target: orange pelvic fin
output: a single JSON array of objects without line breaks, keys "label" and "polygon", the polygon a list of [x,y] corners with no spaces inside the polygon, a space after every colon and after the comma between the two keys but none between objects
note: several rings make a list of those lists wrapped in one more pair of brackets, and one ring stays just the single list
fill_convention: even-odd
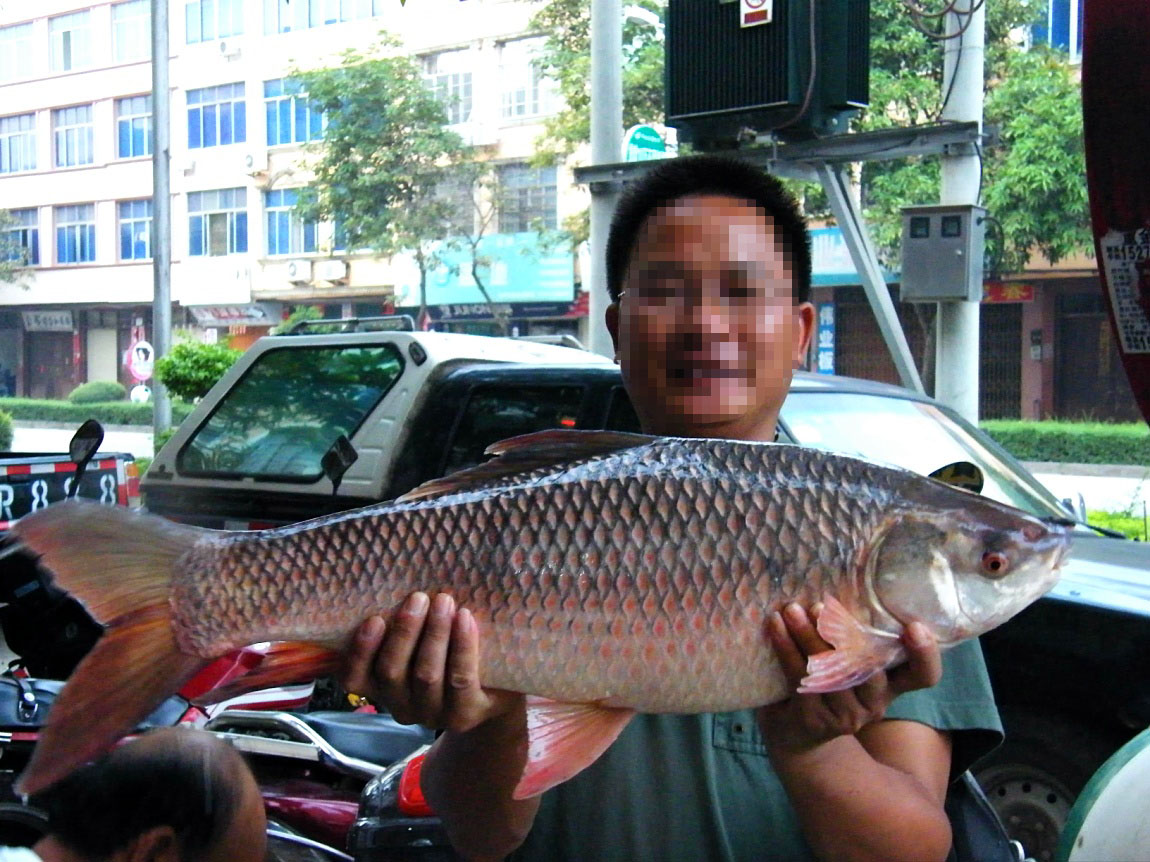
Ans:
[{"label": "orange pelvic fin", "polygon": [[513,799],[526,799],[536,796],[569,779],[593,763],[615,740],[636,712],[630,709],[602,707],[594,704],[569,704],[529,696],[527,706],[528,756],[523,775],[513,793]]},{"label": "orange pelvic fin", "polygon": [[311,681],[318,677],[337,673],[342,666],[342,655],[334,650],[309,643],[291,642],[275,642],[265,651],[261,660],[249,670],[229,681],[200,693],[188,694],[196,704],[218,703],[252,691]]},{"label": "orange pelvic fin", "polygon": [[817,632],[835,649],[809,656],[807,664],[807,673],[797,690],[801,693],[826,693],[847,689],[860,684],[881,670],[905,658],[905,651],[897,635],[893,635],[862,624],[833,596],[826,596],[816,624]]},{"label": "orange pelvic fin", "polygon": [[31,762],[19,782],[20,792],[32,793],[47,786],[109,748],[209,662],[203,658],[178,651],[172,624],[169,591],[173,568],[206,532],[110,506],[74,501],[50,506],[21,519],[11,530],[20,542],[38,554],[60,585],[81,600],[109,628],[90,654],[81,662],[54,703]]}]

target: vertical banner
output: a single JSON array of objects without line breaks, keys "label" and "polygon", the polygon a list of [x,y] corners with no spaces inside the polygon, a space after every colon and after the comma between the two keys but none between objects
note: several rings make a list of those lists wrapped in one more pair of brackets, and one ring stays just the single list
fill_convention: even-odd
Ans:
[{"label": "vertical banner", "polygon": [[833,303],[821,303],[817,305],[818,322],[816,336],[816,372],[822,374],[835,374],[835,308]]},{"label": "vertical banner", "polygon": [[1085,153],[1091,217],[1102,287],[1123,365],[1142,414],[1150,421],[1150,171],[1146,170],[1146,155],[1150,147],[1150,67],[1145,50],[1150,40],[1150,3],[1145,0],[1110,0],[1086,3],[1082,71],[1082,89]]}]

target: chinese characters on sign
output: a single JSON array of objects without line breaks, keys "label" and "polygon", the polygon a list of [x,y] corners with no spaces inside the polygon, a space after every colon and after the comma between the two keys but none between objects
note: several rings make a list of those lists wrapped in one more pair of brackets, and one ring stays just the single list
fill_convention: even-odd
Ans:
[{"label": "chinese characters on sign", "polygon": [[73,319],[71,310],[61,310],[57,311],[26,311],[21,313],[25,331],[34,332],[73,332]]},{"label": "chinese characters on sign", "polygon": [[1135,232],[1109,231],[1100,242],[1113,313],[1124,353],[1150,353],[1150,318],[1147,311],[1150,306],[1150,230],[1143,229]]},{"label": "chinese characters on sign", "polygon": [[835,374],[835,309],[833,303],[819,303],[818,308],[818,322],[816,335],[817,339],[816,346],[816,371],[821,374]]}]

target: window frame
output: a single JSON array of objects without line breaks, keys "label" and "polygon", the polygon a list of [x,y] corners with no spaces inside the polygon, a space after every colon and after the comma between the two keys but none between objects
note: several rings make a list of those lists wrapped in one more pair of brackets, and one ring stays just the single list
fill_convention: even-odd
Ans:
[{"label": "window frame", "polygon": [[[224,257],[237,254],[246,254],[248,250],[248,203],[246,186],[222,189],[188,192],[189,257]],[[212,253],[213,237],[217,237],[222,230],[227,248],[222,252]],[[228,205],[220,204],[220,195],[226,195],[229,202],[233,197],[243,205],[232,202]],[[203,209],[198,208],[202,201],[208,201],[207,195],[215,195],[213,206],[205,204]],[[200,239],[199,251],[194,243],[198,235]]]},{"label": "window frame", "polygon": [[[265,191],[264,197],[266,236],[266,253],[268,257],[315,254],[318,249],[318,237],[317,222],[303,220],[294,209],[298,198],[298,189],[277,189]],[[286,251],[282,246],[286,232]]]},{"label": "window frame", "polygon": [[[265,111],[266,141],[268,147],[283,146],[322,140],[327,126],[326,116],[308,97],[297,80],[287,77],[263,81]],[[286,122],[288,129],[287,140],[283,139],[283,128]],[[280,92],[268,94],[270,89]]]},{"label": "window frame", "polygon": [[[137,62],[151,59],[151,10],[149,0],[125,0],[111,6],[112,30],[112,57],[115,62]],[[133,10],[129,14],[126,10]]]},{"label": "window frame", "polygon": [[[299,31],[383,16],[385,9],[385,0],[264,0],[264,34],[271,35]],[[337,10],[335,16],[330,15],[333,9]]]},{"label": "window frame", "polygon": [[[19,265],[26,266],[40,266],[39,209],[35,207],[8,210],[9,214],[16,222],[2,230],[7,235],[21,235],[11,239],[12,245],[25,249],[24,259]],[[22,214],[31,214],[31,222],[20,222]]]},{"label": "window frame", "polygon": [[34,30],[32,21],[0,27],[0,82],[5,83],[29,77],[32,65]]},{"label": "window frame", "polygon": [[[153,245],[153,198],[117,201],[117,223],[118,253],[120,261],[149,261],[153,259],[152,251]],[[145,252],[142,256],[135,253],[138,241],[133,237],[137,225],[145,225],[146,236],[143,242]],[[125,227],[133,230],[132,238],[128,242],[131,253],[125,255]],[[141,205],[146,205],[146,213],[132,212]],[[125,207],[130,210],[125,218]]]},{"label": "window frame", "polygon": [[[134,96],[118,97],[114,105],[116,120],[116,159],[126,159],[152,156],[152,139],[153,107],[151,94],[142,94]],[[136,131],[141,133],[142,152],[135,152]],[[142,102],[145,111],[124,112],[125,105],[130,109],[136,108],[136,102]],[[125,153],[122,146],[127,141],[131,152]]]},{"label": "window frame", "polygon": [[[188,143],[188,150],[209,149],[213,147],[246,143],[246,95],[245,82],[241,81],[216,86],[192,89],[186,92]],[[226,142],[222,140],[225,126],[231,139]],[[212,131],[212,143],[206,143],[208,129]]]},{"label": "window frame", "polygon": [[[57,168],[81,167],[94,164],[94,137],[93,104],[87,103],[52,109],[51,115],[53,134],[53,165]],[[76,154],[75,160],[68,160],[68,152],[74,149]],[[79,112],[84,112],[82,118]]]},{"label": "window frame", "polygon": [[544,47],[545,37],[533,36],[503,41],[500,46],[500,115],[503,120],[517,121],[547,116],[555,112],[555,83],[544,74],[538,58]]},{"label": "window frame", "polygon": [[[554,230],[558,228],[558,195],[557,172],[555,167],[532,168],[525,162],[514,162],[497,166],[499,197],[497,219],[498,233],[519,233],[533,231],[532,222],[540,218],[545,229]],[[509,181],[511,177],[526,177],[541,180],[533,183],[521,182],[517,179]],[[509,206],[509,201],[514,194],[515,206]],[[542,196],[542,203],[535,202],[534,198]]]},{"label": "window frame", "polygon": [[[50,69],[54,72],[68,72],[92,66],[91,22],[89,9],[84,9],[49,18],[49,43]],[[79,23],[75,26],[63,28],[64,22]]]},{"label": "window frame", "polygon": [[[96,216],[94,203],[60,205],[53,207],[53,218],[56,238],[55,263],[61,266],[80,265],[94,263],[97,258],[96,235]],[[66,259],[62,256],[70,248],[74,248],[77,255],[74,259]],[[68,243],[68,237],[74,234],[73,243]],[[66,221],[64,216],[75,216]],[[86,250],[90,256],[84,256]]]},{"label": "window frame", "polygon": [[[29,112],[16,115],[0,116],[0,174],[11,174],[37,170],[36,112]],[[15,139],[23,139],[19,146],[19,154],[22,160],[18,167],[11,167],[13,160],[13,151],[17,146]],[[23,119],[28,121],[28,126],[9,131],[4,127],[16,123],[18,127]]]},{"label": "window frame", "polygon": [[186,0],[184,6],[185,16],[185,40],[187,44],[197,44],[244,34],[244,0]]},{"label": "window frame", "polygon": [[[465,66],[471,51],[467,48],[446,50],[423,56],[422,61],[424,83],[443,105],[450,125],[459,125],[471,122],[474,109],[473,86],[473,76],[471,68]],[[440,63],[448,58],[447,71],[440,71]],[[459,62],[459,68],[454,70],[452,60]]]}]

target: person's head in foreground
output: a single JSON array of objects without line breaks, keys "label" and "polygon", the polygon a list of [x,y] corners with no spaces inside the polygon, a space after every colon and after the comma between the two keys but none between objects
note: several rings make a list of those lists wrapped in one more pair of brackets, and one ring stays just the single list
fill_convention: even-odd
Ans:
[{"label": "person's head in foreground", "polygon": [[770,439],[793,372],[805,356],[813,324],[813,309],[808,301],[811,277],[809,236],[796,202],[777,180],[748,164],[717,155],[674,159],[656,167],[625,191],[613,217],[607,249],[607,283],[612,302],[606,316],[629,393],[645,430],[663,434]]},{"label": "person's head in foreground", "polygon": [[34,797],[33,803],[48,813],[48,834],[32,849],[46,862],[263,862],[266,856],[266,821],[259,789],[247,764],[233,747],[209,733],[179,727],[155,730],[125,744]]}]

